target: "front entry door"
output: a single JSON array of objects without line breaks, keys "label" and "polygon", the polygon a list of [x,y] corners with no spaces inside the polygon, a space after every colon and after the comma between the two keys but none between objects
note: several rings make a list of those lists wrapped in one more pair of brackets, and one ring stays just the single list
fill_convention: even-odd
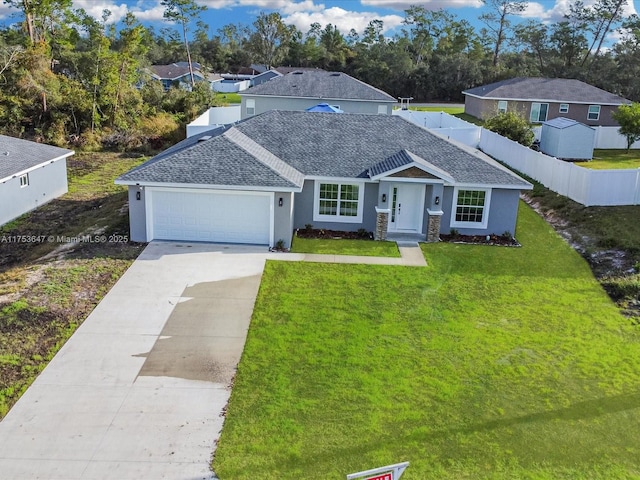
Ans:
[{"label": "front entry door", "polygon": [[424,184],[406,183],[400,184],[393,184],[391,188],[391,218],[389,224],[389,230],[400,232],[420,232],[422,228],[422,223],[424,206],[425,188]]}]

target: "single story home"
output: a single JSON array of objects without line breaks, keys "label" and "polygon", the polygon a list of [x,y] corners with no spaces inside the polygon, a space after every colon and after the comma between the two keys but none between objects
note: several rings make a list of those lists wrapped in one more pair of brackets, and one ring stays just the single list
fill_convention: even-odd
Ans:
[{"label": "single story home", "polygon": [[250,88],[241,93],[242,119],[247,118],[273,109],[302,111],[320,103],[327,103],[348,113],[366,113],[391,115],[393,107],[396,103],[396,99],[385,92],[341,72],[331,72],[315,69],[298,69]]},{"label": "single story home", "polygon": [[310,224],[317,228],[346,231],[368,230],[379,240],[394,234],[412,234],[423,240],[437,241],[440,234],[456,229],[462,234],[489,235],[515,231],[520,191],[533,188],[530,184],[490,158],[472,148],[454,144],[442,137],[397,116],[370,114],[343,114],[271,110],[233,125],[202,133],[186,139],[118,178],[115,183],[128,186],[131,240],[145,242],[156,239],[273,245],[281,241],[289,247],[293,231]]},{"label": "single story home", "polygon": [[[177,86],[189,90],[191,87],[191,74],[189,69],[188,62],[178,62],[168,65],[154,65],[149,68],[152,79],[156,80],[161,82],[166,92],[173,86]],[[197,82],[206,80],[205,75],[200,69],[200,64],[196,62],[192,62],[192,67],[195,81]]]},{"label": "single story home", "polygon": [[619,126],[611,115],[620,105],[632,103],[629,100],[578,80],[573,79],[526,77],[518,77],[462,91],[465,96],[465,113],[480,119],[486,119],[502,112],[513,111],[522,114],[532,123],[541,123],[557,117],[565,117],[592,126]]},{"label": "single story home", "polygon": [[557,117],[542,124],[540,143],[540,151],[546,154],[557,158],[569,160],[591,160],[593,156],[595,137],[595,129],[574,120],[561,117]]},{"label": "single story home", "polygon": [[0,226],[68,192],[66,158],[74,154],[74,151],[7,136],[0,135]]}]

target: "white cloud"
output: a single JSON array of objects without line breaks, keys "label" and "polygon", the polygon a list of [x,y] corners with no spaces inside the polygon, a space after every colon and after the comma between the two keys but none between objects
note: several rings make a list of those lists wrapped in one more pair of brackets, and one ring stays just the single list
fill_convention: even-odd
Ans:
[{"label": "white cloud", "polygon": [[112,13],[108,20],[108,23],[115,23],[121,20],[125,15],[128,9],[127,5],[123,3],[118,5],[112,1],[104,0],[74,0],[73,6],[78,9],[81,8],[85,10],[88,14],[98,20],[102,20],[102,14],[105,9],[109,10]]},{"label": "white cloud", "polygon": [[379,15],[373,12],[362,12],[348,11],[338,7],[332,7],[321,11],[309,12],[295,12],[283,18],[285,23],[294,25],[303,32],[307,31],[312,23],[317,22],[323,26],[330,23],[338,28],[341,33],[345,35],[353,28],[359,33],[363,33],[370,21],[377,19],[382,20],[384,25],[384,33],[401,25],[404,17],[396,15]]},{"label": "white cloud", "polygon": [[[538,3],[540,2],[529,2],[526,10],[521,16],[528,18],[538,18],[545,22],[560,22],[564,20],[564,15],[570,13],[570,6],[573,2],[573,0],[555,0],[551,8],[546,8],[545,4],[549,4],[550,2]],[[634,4],[634,0],[628,0],[628,2],[624,9],[624,16],[629,16],[637,13]],[[588,7],[596,3],[596,0],[584,0],[584,5]]]},{"label": "white cloud", "polygon": [[480,8],[483,4],[481,0],[397,0],[361,0],[361,4],[368,6],[388,8],[400,10],[405,10],[414,5],[418,5],[430,10],[435,10],[453,8],[460,8],[469,7]]},{"label": "white cloud", "polygon": [[9,17],[11,15],[17,11],[17,10],[14,9],[3,3],[1,4],[0,5],[0,19],[4,19]]}]

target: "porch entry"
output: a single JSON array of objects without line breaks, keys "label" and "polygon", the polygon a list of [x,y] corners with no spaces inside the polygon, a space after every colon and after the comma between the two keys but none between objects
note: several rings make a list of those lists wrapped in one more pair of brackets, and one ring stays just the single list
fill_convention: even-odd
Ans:
[{"label": "porch entry", "polygon": [[425,195],[425,185],[416,183],[397,183],[391,185],[390,193],[391,199],[391,213],[388,226],[388,231],[395,232],[420,233],[422,229]]}]

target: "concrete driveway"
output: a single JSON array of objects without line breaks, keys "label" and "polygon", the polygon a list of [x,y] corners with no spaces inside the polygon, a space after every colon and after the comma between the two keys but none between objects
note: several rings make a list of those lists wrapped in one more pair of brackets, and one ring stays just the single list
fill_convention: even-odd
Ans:
[{"label": "concrete driveway", "polygon": [[400,247],[402,258],[396,258],[270,253],[267,248],[152,241],[74,334],[0,423],[0,480],[43,479],[157,479],[190,480],[215,478],[210,469],[211,456],[222,428],[224,410],[230,395],[230,384],[241,356],[266,259],[301,261],[416,266],[427,265],[417,243]]},{"label": "concrete driveway", "polygon": [[222,412],[229,398],[231,380],[241,355],[265,261],[269,254],[266,247],[251,247],[169,243],[151,243],[49,364],[0,424],[0,479],[140,479],[144,478],[197,479],[214,478],[208,465],[223,423]]}]

